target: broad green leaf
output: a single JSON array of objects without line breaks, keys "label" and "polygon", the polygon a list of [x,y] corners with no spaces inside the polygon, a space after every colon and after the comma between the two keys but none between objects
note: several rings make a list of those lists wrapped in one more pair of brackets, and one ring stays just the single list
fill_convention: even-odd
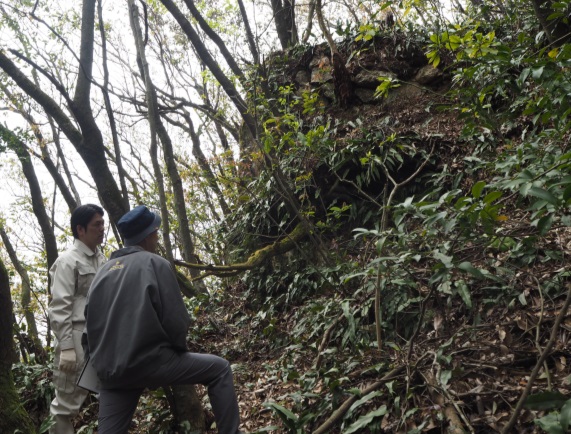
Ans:
[{"label": "broad green leaf", "polygon": [[465,261],[465,262],[460,263],[458,266],[459,269],[467,272],[477,278],[483,279],[485,276],[480,269],[475,268],[470,262]]},{"label": "broad green leaf", "polygon": [[354,403],[353,403],[348,411],[347,416],[351,414],[352,412],[363,404],[376,397],[382,395],[382,391],[374,391],[362,397]]},{"label": "broad green leaf", "polygon": [[472,304],[471,295],[468,287],[466,283],[462,280],[455,283],[458,293],[468,308],[472,308]]},{"label": "broad green leaf", "polygon": [[555,216],[551,213],[539,219],[537,226],[540,235],[545,235],[550,229],[553,223],[554,217]]},{"label": "broad green leaf", "polygon": [[568,185],[565,189],[563,193],[563,197],[564,201],[569,201],[567,200],[571,199],[571,185]]},{"label": "broad green leaf", "polygon": [[484,203],[488,204],[502,197],[502,193],[499,191],[494,191],[489,193],[488,193],[483,200],[485,202]]},{"label": "broad green leaf", "polygon": [[553,194],[546,190],[538,187],[531,187],[529,190],[529,195],[542,199],[551,204],[556,205],[558,201],[557,200],[557,199]]},{"label": "broad green leaf", "polygon": [[524,404],[525,408],[532,410],[544,410],[559,409],[567,402],[569,398],[561,393],[557,391],[547,391],[531,395],[527,398]]},{"label": "broad green leaf", "polygon": [[283,421],[289,428],[295,429],[298,419],[298,417],[288,409],[274,402],[269,402],[262,404],[267,408],[273,409]]},{"label": "broad green leaf", "polygon": [[442,386],[446,386],[451,378],[452,378],[452,371],[450,370],[442,370],[440,374],[440,382]]},{"label": "broad green leaf", "polygon": [[438,251],[434,251],[433,253],[433,257],[444,264],[446,268],[451,268],[452,266],[452,257],[444,254]]},{"label": "broad green leaf", "polygon": [[371,423],[375,418],[383,416],[387,413],[387,408],[385,404],[378,409],[360,417],[357,421],[352,424],[347,430],[342,433],[345,434],[350,434],[356,432],[361,432],[365,430]]},{"label": "broad green leaf", "polygon": [[535,424],[541,427],[542,430],[549,434],[564,434],[567,432],[561,426],[558,415],[554,413],[551,413],[541,418],[534,420]]},{"label": "broad green leaf", "polygon": [[472,188],[472,196],[477,199],[479,199],[482,191],[486,184],[484,181],[478,181]]},{"label": "broad green leaf", "polygon": [[534,68],[532,72],[532,77],[535,79],[539,79],[542,75],[544,70],[544,66],[539,66],[541,67]]},{"label": "broad green leaf", "polygon": [[561,425],[563,429],[567,430],[571,424],[571,399],[567,400],[561,409],[560,420]]}]

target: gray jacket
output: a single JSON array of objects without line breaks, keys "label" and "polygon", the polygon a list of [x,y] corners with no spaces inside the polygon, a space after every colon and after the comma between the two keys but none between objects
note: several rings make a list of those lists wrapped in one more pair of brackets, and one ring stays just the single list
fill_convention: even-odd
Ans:
[{"label": "gray jacket", "polygon": [[121,249],[113,253],[108,261],[97,273],[90,288],[85,309],[86,323],[87,352],[104,388],[144,387],[144,377],[167,361],[177,352],[187,351],[186,336],[190,321],[175,275],[168,261],[157,255],[146,251],[138,246]]}]

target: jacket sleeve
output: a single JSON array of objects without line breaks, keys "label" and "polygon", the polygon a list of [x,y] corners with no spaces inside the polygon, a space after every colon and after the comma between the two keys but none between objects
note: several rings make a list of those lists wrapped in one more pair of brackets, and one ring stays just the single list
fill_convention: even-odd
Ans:
[{"label": "jacket sleeve", "polygon": [[161,300],[161,308],[162,312],[159,313],[163,328],[169,337],[171,344],[176,350],[183,351],[187,351],[186,338],[190,321],[190,317],[184,303],[176,277],[168,262],[161,258],[161,262],[156,265],[157,278],[159,290],[159,296]]},{"label": "jacket sleeve", "polygon": [[72,329],[73,331],[72,322],[73,301],[75,290],[75,281],[74,268],[70,261],[60,257],[61,260],[56,261],[50,270],[50,275],[52,283],[52,299],[49,309],[49,315],[51,327],[60,345],[61,350],[74,348]]}]

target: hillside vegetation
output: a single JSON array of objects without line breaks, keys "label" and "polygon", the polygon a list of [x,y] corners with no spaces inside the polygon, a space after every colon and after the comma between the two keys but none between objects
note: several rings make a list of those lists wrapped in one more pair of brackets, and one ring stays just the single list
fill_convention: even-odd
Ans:
[{"label": "hillside vegetation", "polygon": [[[422,2],[387,2],[381,19],[360,26],[338,25],[334,42],[300,45],[271,53],[265,64],[268,80],[246,89],[259,122],[259,136],[254,138],[244,123],[240,128],[240,160],[235,173],[240,193],[228,198],[232,210],[217,222],[199,223],[209,205],[196,193],[195,235],[203,246],[210,246],[207,260],[177,262],[180,271],[201,270],[203,276],[187,275],[186,285],[204,281],[209,292],[187,290],[185,299],[194,321],[187,340],[191,351],[216,353],[232,362],[244,429],[249,432],[302,433],[566,433],[571,427],[571,316],[568,312],[571,299],[571,87],[570,0],[558,2],[471,2],[458,22],[452,23]],[[47,414],[50,374],[45,366],[19,362],[13,369],[22,401],[39,426]],[[140,403],[131,432],[191,432],[173,422],[170,391],[149,391]],[[97,401],[94,397],[76,422],[80,432],[96,432]],[[340,89],[335,66],[342,58],[349,78]],[[534,5],[552,9],[541,23]],[[269,87],[272,98],[254,100]],[[188,179],[199,169],[186,167]],[[199,394],[207,405],[206,391],[199,387]]]}]

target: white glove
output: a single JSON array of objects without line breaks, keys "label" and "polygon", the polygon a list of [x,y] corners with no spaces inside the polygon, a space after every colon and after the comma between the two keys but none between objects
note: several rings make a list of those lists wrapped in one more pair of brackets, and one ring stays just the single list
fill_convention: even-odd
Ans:
[{"label": "white glove", "polygon": [[66,373],[70,374],[74,372],[76,368],[76,354],[74,348],[69,348],[71,349],[62,350],[60,354],[59,366],[59,370]]}]

